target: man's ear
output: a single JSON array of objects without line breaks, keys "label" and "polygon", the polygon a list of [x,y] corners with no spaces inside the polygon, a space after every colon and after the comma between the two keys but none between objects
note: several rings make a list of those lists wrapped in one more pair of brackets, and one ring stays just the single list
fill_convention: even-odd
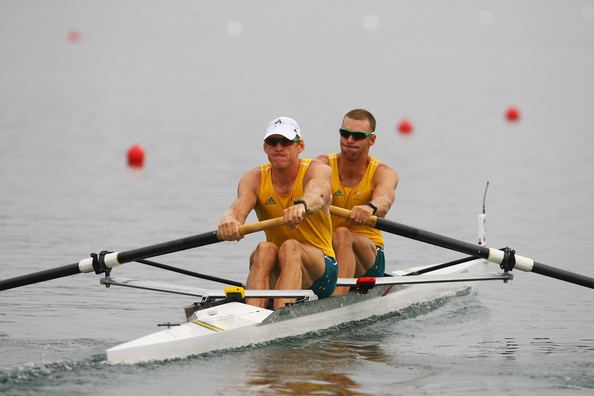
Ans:
[{"label": "man's ear", "polygon": [[299,153],[303,152],[305,147],[303,138],[302,140],[299,141],[298,144]]}]

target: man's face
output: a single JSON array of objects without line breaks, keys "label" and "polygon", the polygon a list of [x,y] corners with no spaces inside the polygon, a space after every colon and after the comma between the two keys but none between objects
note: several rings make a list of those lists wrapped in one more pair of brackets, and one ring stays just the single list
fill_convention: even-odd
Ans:
[{"label": "man's face", "polygon": [[303,140],[299,140],[298,142],[292,141],[281,135],[272,135],[266,139],[263,146],[264,150],[267,155],[269,160],[273,167],[281,168],[285,168],[299,160],[299,155],[304,149],[304,144]]},{"label": "man's face", "polygon": [[361,154],[367,155],[370,146],[371,146],[375,143],[376,135],[369,135],[372,131],[371,126],[368,120],[358,120],[347,117],[345,117],[341,126],[340,147],[342,153],[349,157],[357,156]]}]

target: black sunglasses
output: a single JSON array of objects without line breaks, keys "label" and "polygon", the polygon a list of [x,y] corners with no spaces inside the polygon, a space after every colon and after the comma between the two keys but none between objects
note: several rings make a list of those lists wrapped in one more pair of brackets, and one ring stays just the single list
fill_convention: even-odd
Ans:
[{"label": "black sunglasses", "polygon": [[295,143],[297,143],[301,140],[298,138],[296,138],[292,140],[285,137],[278,137],[270,136],[264,140],[265,143],[270,146],[275,147],[279,144],[283,147],[287,147]]},{"label": "black sunglasses", "polygon": [[347,139],[351,137],[355,140],[361,140],[373,135],[374,135],[374,132],[367,132],[351,131],[347,129],[341,128],[339,130],[340,134],[343,138]]}]

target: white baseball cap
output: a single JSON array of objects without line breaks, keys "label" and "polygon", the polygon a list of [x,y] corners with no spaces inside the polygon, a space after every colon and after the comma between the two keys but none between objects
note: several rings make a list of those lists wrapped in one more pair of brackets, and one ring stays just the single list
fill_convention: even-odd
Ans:
[{"label": "white baseball cap", "polygon": [[276,118],[269,122],[266,129],[266,133],[264,139],[272,135],[281,135],[291,140],[295,140],[297,138],[302,139],[300,125],[294,119],[287,117],[282,116]]}]

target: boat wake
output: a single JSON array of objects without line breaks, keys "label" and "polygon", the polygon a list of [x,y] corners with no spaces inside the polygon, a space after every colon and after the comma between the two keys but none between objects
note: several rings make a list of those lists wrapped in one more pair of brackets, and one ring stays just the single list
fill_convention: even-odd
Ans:
[{"label": "boat wake", "polygon": [[13,392],[21,390],[22,391],[30,392],[39,387],[46,388],[53,383],[56,384],[63,383],[67,378],[69,373],[76,373],[77,377],[86,371],[90,373],[104,368],[107,364],[105,359],[105,355],[94,355],[87,359],[79,361],[73,360],[66,360],[50,362],[36,363],[27,363],[19,366],[6,369],[0,371],[0,393],[5,394],[9,391]]}]

